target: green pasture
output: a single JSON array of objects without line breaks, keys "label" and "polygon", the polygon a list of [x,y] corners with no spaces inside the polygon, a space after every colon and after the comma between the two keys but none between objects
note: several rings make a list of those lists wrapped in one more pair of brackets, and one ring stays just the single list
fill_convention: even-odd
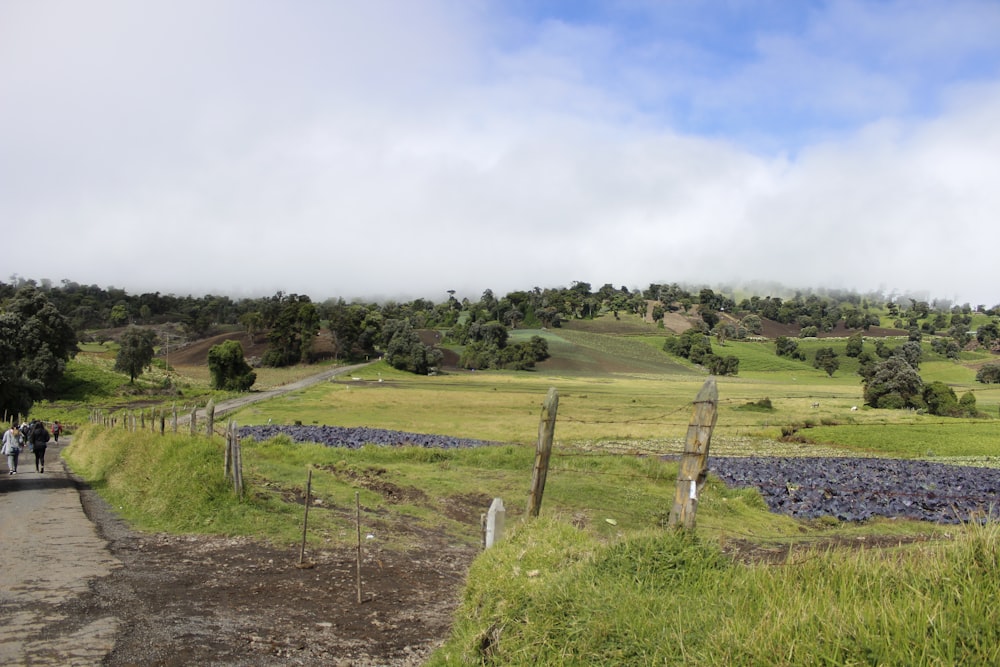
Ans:
[{"label": "green pasture", "polygon": [[[497,445],[450,450],[366,446],[356,450],[294,443],[287,437],[242,443],[246,494],[238,498],[222,477],[222,439],[87,427],[79,429],[64,454],[71,467],[134,524],[146,530],[254,536],[288,548],[290,560],[297,556],[306,478],[313,473],[308,548],[349,547],[356,536],[355,497],[360,499],[367,548],[411,549],[430,532],[473,547],[480,539],[480,516],[498,496],[507,508],[508,536],[473,562],[450,638],[430,657],[429,665],[786,664],[996,664],[1000,661],[999,596],[1000,538],[996,525],[943,526],[888,518],[847,525],[832,519],[805,522],[770,513],[756,489],[730,489],[711,477],[700,494],[695,532],[665,530],[679,472],[676,460],[656,456],[681,452],[695,397],[707,377],[703,371],[666,355],[656,331],[611,336],[604,330],[517,331],[512,339],[545,335],[553,357],[531,372],[463,371],[418,378],[380,362],[313,387],[246,407],[231,416],[241,425],[270,423],[362,426],[481,439]],[[853,456],[913,457],[979,466],[1000,465],[1000,387],[975,383],[975,368],[990,356],[947,360],[928,355],[920,371],[926,381],[946,381],[959,393],[975,391],[982,419],[949,419],[863,406],[861,383],[846,357],[832,378],[810,366],[815,348],[829,346],[841,351],[846,339],[800,340],[807,362],[778,359],[771,344],[729,341],[715,352],[740,356],[740,375],[717,378],[719,401],[712,455]],[[540,518],[526,521],[525,511],[543,400],[552,386],[560,393],[554,444]],[[75,361],[69,376],[80,385],[78,399],[114,404],[123,397],[102,363]],[[193,401],[217,396],[189,376]],[[759,408],[766,397],[774,408]]]}]

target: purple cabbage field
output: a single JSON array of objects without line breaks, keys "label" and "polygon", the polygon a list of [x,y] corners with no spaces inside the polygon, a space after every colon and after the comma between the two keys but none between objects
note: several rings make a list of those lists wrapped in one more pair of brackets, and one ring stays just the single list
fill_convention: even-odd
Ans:
[{"label": "purple cabbage field", "polygon": [[421,434],[366,427],[308,426],[259,425],[240,427],[239,432],[241,438],[252,438],[259,441],[265,440],[281,435],[289,436],[294,442],[317,443],[332,447],[358,449],[367,444],[386,446],[412,446],[449,449],[478,447],[496,444],[491,442],[438,435]]},{"label": "purple cabbage field", "polygon": [[[708,469],[730,487],[757,487],[771,511],[803,519],[831,516],[843,521],[862,521],[874,517],[898,517],[951,524],[988,517],[1000,519],[1000,470],[950,465],[916,460],[863,458],[807,457],[710,457]],[[240,427],[240,436],[261,441],[280,435],[288,436],[295,442],[308,442],[355,449],[367,444],[451,449],[496,445],[488,441],[362,427],[261,425]]]},{"label": "purple cabbage field", "polygon": [[1000,470],[950,465],[916,460],[852,458],[715,457],[709,459],[709,471],[719,477],[730,487],[757,487],[772,511],[800,518],[835,517],[843,521],[861,521],[874,517],[899,517],[951,524],[999,517]]}]

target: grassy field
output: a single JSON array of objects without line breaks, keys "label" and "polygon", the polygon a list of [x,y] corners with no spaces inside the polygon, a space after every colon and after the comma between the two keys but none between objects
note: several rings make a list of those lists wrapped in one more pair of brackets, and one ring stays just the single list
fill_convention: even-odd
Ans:
[{"label": "grassy field", "polygon": [[[143,529],[249,535],[291,546],[299,539],[299,512],[308,469],[323,511],[310,514],[312,546],[344,546],[352,539],[354,493],[360,493],[366,527],[384,548],[408,549],[428,530],[471,545],[479,540],[479,516],[496,496],[508,507],[509,538],[478,558],[472,568],[452,636],[430,661],[433,665],[782,664],[997,664],[1000,660],[996,600],[1000,570],[1000,535],[996,526],[948,526],[888,519],[845,525],[833,519],[803,522],[770,513],[755,490],[733,490],[710,478],[699,500],[697,528],[693,535],[663,529],[673,500],[677,463],[650,455],[680,453],[695,397],[706,377],[703,371],[663,353],[664,333],[632,323],[620,330],[606,322],[577,330],[517,331],[514,338],[545,335],[554,357],[531,372],[452,372],[421,378],[375,363],[351,375],[248,407],[232,415],[239,424],[321,424],[374,427],[495,441],[497,446],[463,450],[364,447],[358,451],[292,443],[286,437],[243,445],[248,494],[238,499],[221,479],[222,441],[81,427],[66,459],[131,521]],[[991,356],[965,353],[958,362],[927,354],[920,374],[976,395],[982,419],[948,419],[904,411],[865,408],[855,362],[842,355],[847,339],[800,340],[809,360],[818,347],[835,347],[843,364],[831,377],[807,363],[775,357],[773,344],[729,341],[715,353],[740,357],[740,375],[718,378],[719,415],[710,450],[714,455],[837,455],[912,457],[991,467],[1000,463],[1000,387],[975,383],[975,369]],[[543,400],[551,386],[560,393],[555,446],[540,519],[526,522],[524,512]],[[79,399],[113,404],[125,400],[106,366],[107,352],[96,350],[92,358],[76,360],[69,378],[80,386]],[[182,394],[164,400],[206,401],[210,395],[196,369],[163,373]],[[68,402],[45,405],[46,412],[77,414]],[[299,368],[269,378],[277,383],[310,369]],[[747,409],[767,397],[773,410]],[[731,553],[765,554],[763,561]],[[150,387],[168,383],[154,375]]]}]

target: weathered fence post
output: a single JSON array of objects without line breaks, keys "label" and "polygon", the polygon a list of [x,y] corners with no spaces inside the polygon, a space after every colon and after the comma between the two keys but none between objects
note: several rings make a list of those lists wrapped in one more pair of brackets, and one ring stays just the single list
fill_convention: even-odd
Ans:
[{"label": "weathered fence post", "polygon": [[230,419],[227,424],[225,440],[224,461],[224,479],[230,479],[232,459],[233,440],[235,436],[232,419]]},{"label": "weathered fence post", "polygon": [[226,479],[232,479],[235,493],[240,497],[243,492],[243,486],[241,452],[238,433],[238,428],[235,421],[230,420],[228,424],[226,435],[226,445],[224,457],[224,474]]},{"label": "weathered fence post", "polygon": [[505,509],[501,498],[497,497],[493,501],[487,515],[486,526],[485,547],[489,548],[503,539],[505,523]]},{"label": "weathered fence post", "polygon": [[177,434],[178,430],[178,415],[177,406],[175,402],[172,407],[172,432]]},{"label": "weathered fence post", "polygon": [[311,491],[312,469],[311,466],[308,471],[304,507],[304,512],[302,538],[299,559],[299,566],[304,566],[304,558],[307,536],[307,530],[309,506],[311,501]]},{"label": "weathered fence post", "polygon": [[712,432],[717,418],[718,395],[715,377],[710,375],[695,398],[693,414],[688,428],[683,456],[680,465],[676,484],[674,504],[669,519],[669,525],[673,527],[679,525],[686,529],[694,529],[698,497],[707,475],[707,461]]},{"label": "weathered fence post", "polygon": [[356,570],[356,585],[357,603],[362,603],[362,579],[361,572],[362,558],[361,535],[361,515],[360,492],[356,490],[356,519],[357,537]]},{"label": "weathered fence post", "polygon": [[191,410],[190,417],[190,435],[194,436],[197,432],[197,404],[194,404]]},{"label": "weathered fence post", "polygon": [[205,409],[206,417],[206,436],[212,439],[214,427],[215,405],[213,399],[210,399]]},{"label": "weathered fence post", "polygon": [[553,386],[547,394],[543,407],[543,413],[539,428],[538,442],[536,448],[536,456],[533,469],[528,509],[528,515],[532,517],[538,516],[542,499],[552,447],[556,417],[558,406],[558,392]]}]

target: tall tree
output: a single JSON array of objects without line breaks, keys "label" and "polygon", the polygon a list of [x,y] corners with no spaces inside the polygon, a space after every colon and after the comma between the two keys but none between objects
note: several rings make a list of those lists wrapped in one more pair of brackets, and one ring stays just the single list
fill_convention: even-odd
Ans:
[{"label": "tall tree", "polygon": [[255,336],[264,329],[264,319],[262,314],[258,310],[245,313],[239,317],[239,322],[244,328],[250,339],[251,344],[255,344]]},{"label": "tall tree", "polygon": [[837,354],[832,347],[824,347],[816,350],[813,367],[824,370],[831,377],[839,367],[840,362]]},{"label": "tall tree", "polygon": [[316,308],[306,296],[289,295],[268,335],[269,347],[262,360],[265,365],[279,367],[297,364],[301,361],[307,359],[315,337],[319,330],[319,316]]},{"label": "tall tree", "polygon": [[11,414],[27,414],[34,402],[50,393],[63,375],[67,361],[77,353],[77,338],[69,322],[56,308],[46,295],[30,283],[16,291],[0,312],[0,408]]},{"label": "tall tree", "polygon": [[121,337],[119,350],[116,358],[114,367],[116,371],[127,373],[130,377],[130,382],[134,383],[135,378],[142,374],[143,370],[151,364],[155,351],[155,333],[151,330],[141,329],[133,325],[127,328]]}]

